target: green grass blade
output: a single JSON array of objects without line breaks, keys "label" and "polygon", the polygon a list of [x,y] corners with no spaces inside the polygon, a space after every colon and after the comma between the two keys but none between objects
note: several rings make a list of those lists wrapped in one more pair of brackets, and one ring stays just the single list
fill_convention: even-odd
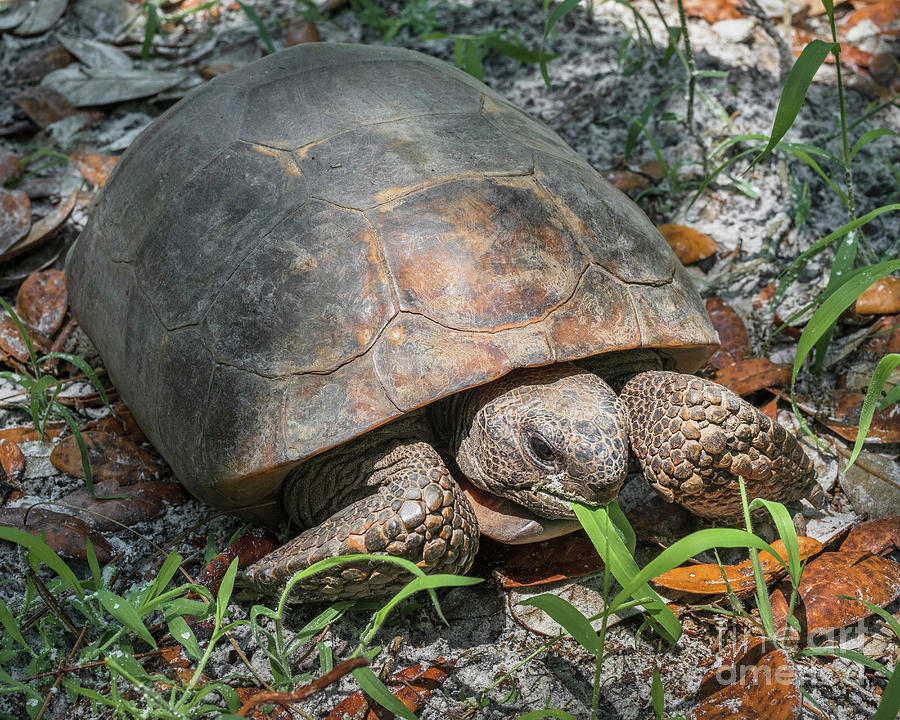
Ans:
[{"label": "green grass blade", "polygon": [[2,598],[0,598],[0,623],[6,632],[27,651],[30,652],[30,649],[22,634],[15,618]]},{"label": "green grass blade", "polygon": [[157,643],[144,625],[138,612],[127,600],[105,588],[97,588],[96,593],[98,599],[105,609],[124,626],[140,637],[156,650]]},{"label": "green grass blade", "polygon": [[276,50],[269,32],[262,20],[253,8],[238,0],[238,3],[246,15],[256,27],[263,42],[269,53],[275,53]]},{"label": "green grass blade", "polygon": [[487,35],[484,39],[484,44],[488,47],[504,56],[512,58],[523,64],[532,64],[541,63],[542,57],[545,62],[559,57],[559,53],[543,53],[529,49],[520,44],[511,42],[495,35]]},{"label": "green grass blade", "polygon": [[862,449],[883,388],[888,378],[900,362],[900,354],[891,353],[880,359],[873,373],[860,414],[858,434],[848,463],[842,472],[846,473],[849,468],[853,465]]},{"label": "green grass blade", "polygon": [[97,392],[104,404],[109,405],[109,401],[105,390],[91,366],[82,358],[69,353],[55,352],[51,352],[39,358],[38,363],[40,364],[49,359],[61,359],[79,368]]},{"label": "green grass blade", "polygon": [[844,658],[858,663],[870,669],[880,673],[886,677],[890,677],[890,671],[881,663],[857,651],[836,647],[810,647],[802,650],[798,655],[801,656],[823,656],[827,657],[831,656]]},{"label": "green grass blade", "polygon": [[664,690],[661,680],[658,666],[654,666],[651,687],[651,701],[655,716],[659,720],[663,720],[664,714]]},{"label": "green grass blade", "polygon": [[537,607],[544,612],[560,625],[586,650],[596,656],[600,656],[603,651],[602,644],[590,621],[576,608],[564,599],[551,594],[545,593],[519,602],[518,604]]},{"label": "green grass blade", "polygon": [[895,667],[886,686],[883,691],[881,699],[872,720],[895,720],[900,714],[900,671]]},{"label": "green grass blade", "polygon": [[15,310],[2,298],[0,298],[0,305],[11,317],[28,351],[30,364],[35,378],[38,378],[40,374],[36,355],[32,341],[28,332]]},{"label": "green grass blade", "polygon": [[417,720],[416,716],[397,697],[391,693],[379,678],[367,667],[360,667],[353,670],[352,674],[364,692],[370,696],[375,702],[394,714],[409,720]]},{"label": "green grass blade", "polygon": [[553,718],[557,720],[577,720],[574,716],[567,712],[560,709],[551,708],[549,709],[537,710],[529,712],[516,718],[515,720],[543,720],[546,718]]},{"label": "green grass blade", "polygon": [[751,163],[748,170],[769,154],[791,127],[799,112],[813,78],[829,53],[838,53],[840,49],[839,43],[828,43],[815,38],[803,50],[791,70],[784,85],[767,146]]},{"label": "green grass blade", "polygon": [[899,136],[896,132],[887,128],[881,127],[869,131],[863,134],[856,142],[851,150],[848,158],[848,162],[852,161],[855,155],[864,147],[875,140],[886,135]]},{"label": "green grass blade", "polygon": [[152,48],[153,39],[161,26],[158,10],[156,6],[153,2],[146,2],[144,6],[147,12],[144,36],[140,52],[142,60],[149,60]]},{"label": "green grass blade", "polygon": [[57,555],[55,551],[46,544],[42,538],[11,527],[0,526],[0,539],[4,539],[22,546],[28,550],[31,557],[43,563],[56,572],[66,585],[81,598],[85,598],[80,582],[74,573],[62,559]]},{"label": "green grass blade", "polygon": [[580,0],[564,0],[552,10],[545,23],[544,31],[539,52],[539,62],[540,72],[547,88],[551,89],[552,87],[547,69],[548,56],[544,50],[548,36],[558,21],[566,14],[573,9],[579,4]]},{"label": "green grass blade", "polygon": [[890,204],[875,209],[863,216],[853,220],[816,242],[791,262],[785,270],[781,273],[776,291],[772,298],[771,305],[773,309],[778,307],[783,299],[787,289],[800,274],[810,259],[821,252],[834,241],[863,226],[884,213],[900,210],[900,204]]},{"label": "green grass blade", "polygon": [[225,573],[216,596],[216,612],[218,618],[223,618],[227,611],[227,606],[232,594],[238,566],[238,558],[234,558]]},{"label": "green grass blade", "polygon": [[478,80],[483,81],[484,77],[483,68],[481,60],[479,43],[471,39],[464,40],[464,70]]},{"label": "green grass blade", "polygon": [[202,653],[195,635],[186,621],[181,615],[174,615],[166,619],[167,625],[170,633],[175,640],[184,647],[190,656],[197,660],[201,659]]},{"label": "green grass blade", "polygon": [[823,302],[810,319],[803,331],[799,340],[792,371],[790,391],[790,396],[794,414],[804,431],[813,438],[816,438],[800,414],[796,401],[795,386],[798,374],[809,353],[823,335],[827,333],[839,317],[870,285],[893,272],[900,270],[900,260],[893,260],[862,268],[847,275],[843,283]]},{"label": "green grass blade", "polygon": [[[624,587],[629,580],[639,573],[639,569],[633,557],[615,529],[607,506],[598,508],[589,508],[573,502],[572,506],[577,518],[587,533],[598,553],[617,581]],[[627,597],[632,597],[643,605],[654,625],[654,629],[669,642],[676,642],[682,631],[681,625],[674,614],[646,582],[662,572],[658,572],[632,588]],[[616,600],[624,602],[620,593]],[[615,612],[616,608],[611,606],[609,612]]]},{"label": "green grass blade", "polygon": [[636,547],[636,535],[625,514],[616,501],[608,505],[609,513],[609,517],[619,532],[626,547],[632,555]]}]

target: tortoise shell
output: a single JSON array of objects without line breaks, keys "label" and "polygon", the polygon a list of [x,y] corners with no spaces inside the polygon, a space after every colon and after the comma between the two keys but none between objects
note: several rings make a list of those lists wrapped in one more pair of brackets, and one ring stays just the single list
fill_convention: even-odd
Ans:
[{"label": "tortoise shell", "polygon": [[[647,217],[550,130],[462,71],[423,54],[395,48],[320,43],[295,46],[212,80],[187,96],[149,126],[122,157],[66,262],[72,307],[139,424],[184,484],[201,499],[223,508],[242,508],[276,499],[282,478],[298,462],[442,397],[495,379],[514,369],[645,347],[657,348],[673,368],[693,372],[718,342],[703,304],[668,246]],[[243,513],[274,522],[280,509]]]}]

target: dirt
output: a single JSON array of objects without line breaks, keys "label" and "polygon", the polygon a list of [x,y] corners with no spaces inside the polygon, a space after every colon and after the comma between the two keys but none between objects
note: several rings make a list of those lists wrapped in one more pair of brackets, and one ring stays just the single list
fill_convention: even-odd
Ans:
[{"label": "dirt", "polygon": [[[699,175],[696,144],[677,119],[686,117],[686,96],[683,71],[676,57],[665,63],[661,48],[638,43],[632,9],[615,3],[596,4],[591,11],[567,14],[548,38],[548,48],[561,56],[548,64],[553,87],[547,90],[536,66],[493,55],[483,63],[486,83],[552,127],[598,170],[637,168],[658,158],[646,136],[640,137],[630,158],[624,153],[632,120],[667,90],[647,128],[667,162]],[[521,624],[515,602],[522,593],[508,593],[489,583],[439,593],[446,626],[423,594],[400,606],[376,638],[380,644],[399,636],[399,649],[379,656],[375,669],[391,654],[394,670],[443,658],[455,662],[452,672],[419,713],[419,718],[510,718],[544,707],[562,708],[579,720],[590,717],[596,667],[591,656],[568,638],[530,657],[548,639]],[[780,336],[765,349],[773,317],[766,303],[756,308],[752,299],[806,246],[846,222],[846,212],[833,192],[803,163],[782,160],[762,164],[736,178],[754,189],[756,197],[735,190],[734,181],[718,182],[692,206],[691,192],[674,180],[638,201],[654,221],[687,224],[712,236],[719,247],[716,259],[689,270],[706,295],[717,294],[733,304],[748,326],[753,352],[790,364],[796,341]],[[653,669],[659,667],[669,715],[687,713],[705,671],[748,630],[748,624],[703,612],[684,615],[685,633],[675,646],[664,645],[633,618],[610,628],[599,678],[598,718],[652,718],[650,692]],[[699,82],[730,119],[700,99],[696,104],[696,128],[710,148],[735,133],[769,133],[780,92],[778,52],[754,19],[729,20],[712,25],[697,19],[690,21],[690,35],[699,69],[723,74]],[[199,502],[191,501],[110,538],[120,566],[135,580],[159,565],[156,551],[184,533],[194,538],[212,534],[219,548],[240,525],[233,519],[215,516]],[[837,719],[872,717],[884,684],[852,661],[805,659],[794,662],[810,702],[801,716]],[[239,9],[223,9],[219,22],[209,26],[200,14],[185,24],[200,39],[187,51],[179,48],[180,31],[157,42],[154,65],[161,67],[168,56],[181,65],[249,62],[263,53],[257,30]],[[10,69],[29,50],[51,42],[52,32],[89,38],[121,27],[122,6],[106,4],[116,12],[100,13],[90,2],[73,3],[51,33],[34,37],[0,36],[0,128],[22,119],[9,99],[18,91]],[[41,133],[35,144],[114,154],[122,150],[169,102],[133,100],[111,107],[99,124],[86,131],[63,125]],[[471,2],[466,7],[434,3],[434,15],[449,32],[476,34],[504,27],[527,48],[540,47],[544,17],[537,2]],[[830,502],[822,509],[805,506],[809,534],[824,539],[862,517],[840,487],[843,463],[807,444]],[[889,159],[897,156],[897,139],[888,137],[862,150],[854,174],[859,214],[890,201],[897,188]],[[835,70],[826,66],[811,89],[790,140],[823,144],[837,153]],[[28,463],[21,504],[58,498],[81,483],[59,474],[48,462],[49,443],[23,444]],[[353,611],[331,626],[323,641],[339,660],[353,652],[371,617],[368,611]],[[804,306],[824,287],[831,254],[814,259],[795,285],[780,315]],[[876,647],[883,657],[897,657],[898,647],[879,620],[869,620],[843,634],[846,648]],[[318,25],[323,41],[380,42],[380,37],[348,11]],[[1,595],[10,605],[18,595],[23,555],[5,543],[0,547]],[[358,686],[347,677],[301,705],[309,717],[321,717]],[[847,368],[835,362],[823,381],[803,375],[798,390],[827,411],[837,376]],[[849,72],[847,106],[855,117],[877,98],[869,75]],[[390,41],[453,61],[453,40],[420,40],[406,27]],[[228,643],[221,643],[206,671],[214,678],[248,673]],[[547,586],[546,590],[596,602],[603,577]],[[897,254],[891,219],[868,226],[867,239],[876,252]],[[268,661],[243,626],[232,633],[262,677],[269,677]],[[856,135],[880,125],[900,132],[900,109],[891,105],[854,129]],[[94,718],[87,706],[72,711],[65,693],[58,693],[44,717]],[[797,188],[809,182],[812,211],[801,228],[793,225]],[[296,632],[323,608],[299,605],[289,611],[288,633]],[[649,1],[635,2],[658,44],[666,34]],[[74,179],[56,167],[44,173],[57,199]],[[88,209],[79,207],[60,235],[69,244],[86,222]],[[2,695],[0,713],[23,718],[22,696]],[[177,543],[194,573],[202,563],[201,548]],[[231,605],[234,619],[246,617],[255,600],[240,594]],[[288,14],[290,3],[253,3],[263,15]],[[91,357],[85,336],[75,334],[67,349]],[[897,460],[896,446],[868,448],[889,464]],[[315,651],[298,668],[319,674]],[[678,23],[674,5],[666,5],[667,23]],[[2,419],[11,424],[23,417],[3,410]],[[384,3],[389,12],[401,12],[403,3]],[[50,207],[46,198],[35,203],[37,214]],[[23,155],[24,146],[4,141],[5,146]],[[784,423],[795,425],[789,412],[781,412]]]}]

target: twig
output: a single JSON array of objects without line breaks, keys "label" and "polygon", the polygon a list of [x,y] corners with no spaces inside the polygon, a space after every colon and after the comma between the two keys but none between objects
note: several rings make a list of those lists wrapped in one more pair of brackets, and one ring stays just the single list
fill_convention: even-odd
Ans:
[{"label": "twig", "polygon": [[288,693],[268,692],[258,693],[242,705],[237,714],[238,716],[247,717],[257,706],[270,703],[280,704],[298,702],[324,689],[355,669],[368,665],[369,661],[364,657],[357,657],[347,659],[319,678],[293,692]]},{"label": "twig", "polygon": [[[43,704],[34,720],[42,720],[48,706],[60,683],[65,672],[64,668],[56,670],[56,678],[52,688],[48,691]],[[87,631],[87,625],[84,625],[74,645],[66,658],[67,661],[71,661],[81,644]]]}]

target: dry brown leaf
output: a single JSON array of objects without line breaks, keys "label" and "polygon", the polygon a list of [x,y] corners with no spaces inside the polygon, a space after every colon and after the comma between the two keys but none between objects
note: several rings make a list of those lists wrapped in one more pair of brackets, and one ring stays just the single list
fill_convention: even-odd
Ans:
[{"label": "dry brown leaf", "polygon": [[718,334],[721,345],[719,349],[711,356],[707,362],[710,366],[719,369],[736,361],[740,361],[746,358],[750,350],[749,339],[745,324],[733,308],[719,297],[714,296],[706,299],[706,309]]},{"label": "dry brown leaf", "polygon": [[684,0],[684,9],[686,14],[690,17],[699,17],[711,24],[724,20],[731,19],[737,19],[747,17],[738,10],[739,6],[743,4],[740,0]]},{"label": "dry brown leaf", "polygon": [[285,43],[286,47],[307,43],[316,42],[320,42],[321,38],[318,30],[316,26],[313,22],[306,20],[295,20],[289,24],[286,30]]},{"label": "dry brown leaf", "polygon": [[688,226],[672,224],[659,225],[658,229],[666,240],[680,261],[686,265],[708,258],[716,252],[716,245],[714,240],[708,235]]},{"label": "dry brown leaf", "polygon": [[5,356],[14,358],[20,362],[26,362],[29,358],[29,354],[27,346],[18,327],[10,316],[4,312],[0,317],[0,350]]},{"label": "dry brown leaf", "polygon": [[27,327],[48,338],[53,336],[60,328],[65,317],[68,301],[65,275],[61,270],[51,269],[32,273],[24,280],[17,293],[16,310],[20,318]]},{"label": "dry brown leaf", "polygon": [[[96,431],[89,431],[82,434],[87,450],[93,476],[96,482],[114,482],[120,485],[128,485],[158,478],[165,473],[166,468],[152,457],[150,453],[123,437]],[[50,460],[57,469],[73,477],[84,477],[80,452],[73,436],[67,436],[51,451]]]},{"label": "dry brown leaf", "polygon": [[704,677],[697,695],[699,701],[688,713],[689,720],[731,720],[738,719],[793,720],[800,717],[803,699],[795,668],[787,652],[768,641],[760,638],[751,638],[742,642],[727,656],[716,663],[716,667]]},{"label": "dry brown leaf", "polygon": [[0,185],[12,180],[17,179],[21,174],[22,170],[22,166],[17,156],[0,144]]},{"label": "dry brown leaf", "polygon": [[74,208],[79,191],[75,189],[67,198],[62,201],[49,213],[31,226],[27,236],[1,251],[0,262],[4,262],[25,252],[52,236],[66,220]]},{"label": "dry brown leaf", "polygon": [[611,169],[602,171],[601,175],[618,189],[627,194],[637,191],[643,190],[650,187],[650,181],[645,175],[627,170],[617,170]]},{"label": "dry brown leaf", "polygon": [[[833,415],[825,422],[826,426],[846,440],[855,441],[857,435],[860,413],[865,397],[862,393],[845,393],[839,399]],[[867,443],[893,443],[900,442],[900,405],[895,404],[883,411],[876,410],[867,433]]]},{"label": "dry brown leaf", "polygon": [[583,532],[579,531],[549,540],[519,545],[509,545],[484,539],[478,555],[491,564],[493,572],[505,589],[539,585],[588,575],[603,569],[603,564],[590,541]]},{"label": "dry brown leaf", "polygon": [[752,358],[733,363],[722,368],[715,375],[716,382],[724,385],[739,395],[745,395],[762,389],[789,385],[791,373],[789,365],[776,364],[765,358]]},{"label": "dry brown leaf", "polygon": [[37,536],[43,532],[45,541],[54,551],[67,557],[86,561],[85,539],[89,537],[100,564],[104,564],[112,560],[112,548],[104,536],[83,519],[37,506],[28,511],[28,507],[4,508],[0,509],[0,525],[13,527]]},{"label": "dry brown leaf", "polygon": [[99,154],[70,154],[73,163],[81,175],[92,185],[96,187],[103,187],[110,173],[111,173],[118,161],[118,157]]},{"label": "dry brown leaf", "polygon": [[[0,429],[0,440],[7,440],[11,442],[17,443],[34,441],[42,439],[36,428],[32,425],[26,426],[14,426]],[[66,426],[65,422],[49,422],[45,427],[45,435],[43,439],[51,439],[57,437],[63,430]]]},{"label": "dry brown leaf", "polygon": [[112,410],[115,415],[111,414],[85,424],[83,430],[94,430],[124,437],[138,445],[149,442],[135,420],[130,409],[124,403],[120,402],[112,406]]},{"label": "dry brown leaf", "polygon": [[185,502],[188,496],[183,487],[176,482],[154,480],[122,487],[113,482],[95,484],[95,492],[98,497],[105,498],[114,495],[124,495],[128,497],[111,500],[99,500],[93,497],[83,488],[73,491],[56,502],[69,506],[72,515],[86,522],[97,531],[119,531],[123,525],[127,526],[151,519],[163,511],[167,505],[179,506]]},{"label": "dry brown leaf", "polygon": [[12,101],[21,107],[33,122],[40,128],[44,128],[53,123],[77,113],[77,108],[59,92],[48,87],[42,86],[34,86],[13,97]]},{"label": "dry brown leaf", "polygon": [[0,188],[0,253],[27,235],[31,226],[31,206],[29,197],[24,191],[11,191]]},{"label": "dry brown leaf", "polygon": [[[729,587],[738,595],[755,590],[755,585],[752,562],[748,560],[739,564],[720,567],[710,563],[697,564],[676,568],[654,579],[654,583],[671,590],[697,595],[723,594],[728,592]],[[780,578],[786,572],[776,558],[766,551],[760,551],[759,558],[767,583]],[[801,559],[806,559],[820,552],[822,548],[821,543],[811,537],[798,536]],[[771,543],[774,550],[783,558],[787,559],[787,551],[780,539]]]},{"label": "dry brown leaf", "polygon": [[884,555],[896,549],[900,549],[900,517],[894,516],[865,522],[853,527],[839,548],[841,552],[850,553],[870,553],[874,555]]},{"label": "dry brown leaf", "polygon": [[240,569],[244,569],[279,547],[278,539],[271,531],[260,528],[253,528],[239,537],[236,541],[210,561],[196,576],[195,582],[210,589],[213,593],[217,592],[225,573],[233,560],[237,557]]},{"label": "dry brown leaf", "polygon": [[869,329],[869,339],[862,345],[860,349],[880,357],[889,353],[900,353],[900,314],[880,317]]},{"label": "dry brown leaf", "polygon": [[855,9],[842,20],[840,30],[844,33],[864,21],[869,21],[877,28],[884,30],[900,17],[900,4],[895,0],[882,0]]},{"label": "dry brown leaf", "polygon": [[[257,709],[249,717],[253,720],[292,720],[295,716],[289,711],[282,706],[276,704],[270,712],[263,713],[262,708]],[[246,704],[250,700],[259,693],[266,692],[265,688],[251,686],[234,688],[239,697],[242,705]]]},{"label": "dry brown leaf", "polygon": [[874,283],[860,295],[855,304],[855,312],[861,315],[870,314],[887,315],[900,312],[900,277],[888,276]]},{"label": "dry brown leaf", "polygon": [[[860,602],[839,597],[845,595],[865,600],[882,608],[900,596],[900,564],[886,558],[865,554],[837,552],[826,552],[813,559],[804,570],[800,584],[798,601],[793,612],[800,624],[803,639],[850,625],[870,615],[870,611]],[[770,596],[776,627],[784,629],[791,586],[784,581]]]},{"label": "dry brown leaf", "polygon": [[14,484],[18,484],[24,476],[25,470],[25,458],[17,443],[5,438],[0,438],[0,464],[5,472],[8,480]]},{"label": "dry brown leaf", "polygon": [[778,397],[774,397],[759,408],[761,412],[774,422],[777,421],[778,405]]},{"label": "dry brown leaf", "polygon": [[[414,713],[420,710],[433,692],[440,687],[452,671],[455,661],[448,661],[443,658],[438,658],[427,668],[420,663],[408,667],[390,676],[385,683],[390,691]],[[341,720],[358,717],[367,720],[388,720],[397,716],[370,700],[362,691],[356,691],[336,705],[325,720]],[[367,701],[372,706],[367,708]]]},{"label": "dry brown leaf", "polygon": [[41,48],[25,53],[15,66],[14,71],[16,79],[20,84],[25,84],[39,81],[50,72],[67,66],[73,62],[75,58],[62,45],[56,45]]}]

